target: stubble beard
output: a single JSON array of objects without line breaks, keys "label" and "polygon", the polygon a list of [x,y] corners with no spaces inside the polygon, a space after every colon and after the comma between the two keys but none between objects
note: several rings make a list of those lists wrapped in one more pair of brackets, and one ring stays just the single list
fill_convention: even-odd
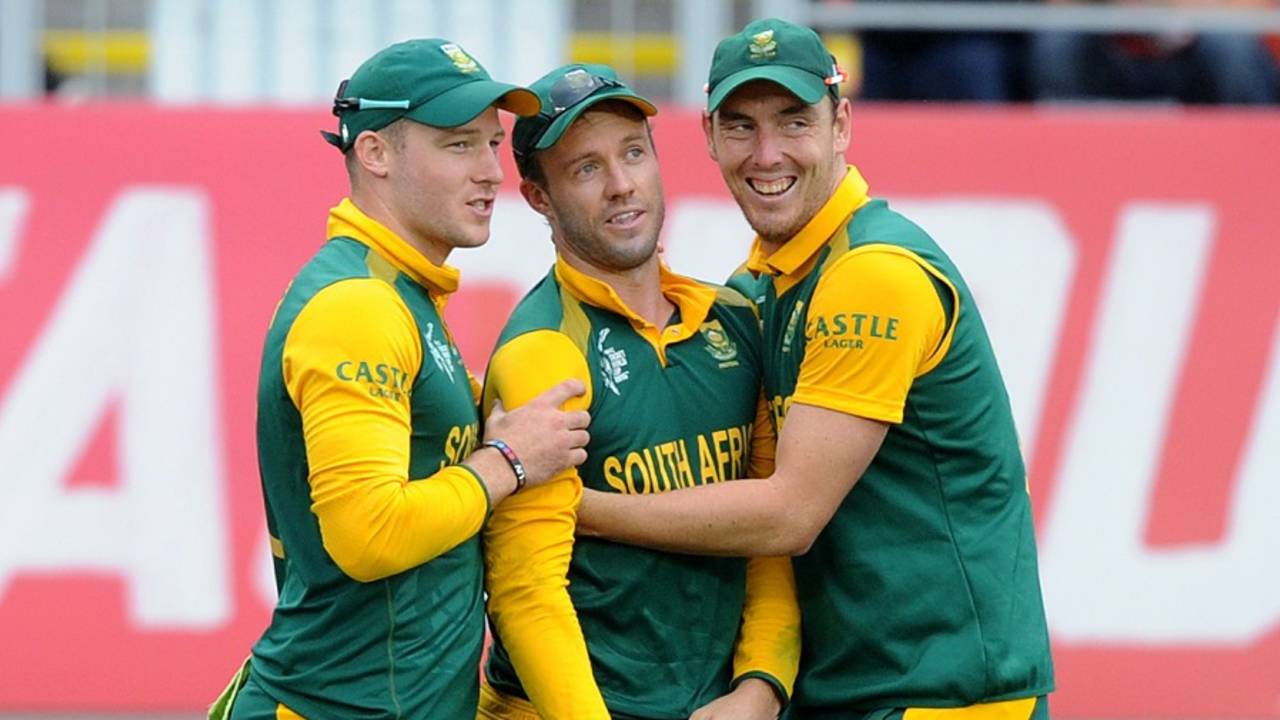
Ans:
[{"label": "stubble beard", "polygon": [[[795,201],[800,204],[800,210],[794,214],[784,218],[759,217],[742,198],[735,197],[744,216],[752,230],[766,243],[780,246],[796,236],[820,211],[830,197],[830,193],[827,189],[831,183],[831,176],[826,177],[814,178],[806,194]],[[743,181],[742,191],[748,200],[752,198],[755,191]]]},{"label": "stubble beard", "polygon": [[560,216],[560,223],[564,244],[578,257],[600,270],[617,273],[633,270],[645,264],[653,256],[665,217],[665,203],[660,198],[655,207],[649,212],[657,217],[653,233],[638,244],[629,242],[621,244],[612,243],[595,230],[589,223],[580,222],[577,217],[568,214]]}]

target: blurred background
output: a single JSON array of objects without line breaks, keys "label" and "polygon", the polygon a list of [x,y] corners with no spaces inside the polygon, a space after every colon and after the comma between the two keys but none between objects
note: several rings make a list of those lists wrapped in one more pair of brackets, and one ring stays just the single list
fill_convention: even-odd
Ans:
[{"label": "blurred background", "polygon": [[[454,39],[500,79],[527,83],[564,61],[607,62],[663,108],[653,122],[667,192],[666,259],[677,271],[719,281],[740,262],[752,238],[705,151],[699,115],[714,44],[755,17],[779,16],[816,27],[851,77],[842,90],[854,100],[853,161],[879,194],[932,233],[965,273],[997,350],[1027,458],[1059,687],[1053,713],[1064,718],[1280,718],[1280,211],[1280,3],[1264,0],[899,2],[888,0],[0,0],[0,717],[195,718],[220,690],[266,624],[274,598],[253,435],[259,351],[272,310],[287,281],[323,240],[325,212],[347,192],[340,158],[318,135],[336,124],[328,105],[339,82],[381,46],[416,36]],[[505,147],[506,178],[489,246],[450,257],[463,270],[463,288],[449,304],[449,319],[469,367],[479,374],[508,311],[552,262],[547,226],[520,199]]]}]

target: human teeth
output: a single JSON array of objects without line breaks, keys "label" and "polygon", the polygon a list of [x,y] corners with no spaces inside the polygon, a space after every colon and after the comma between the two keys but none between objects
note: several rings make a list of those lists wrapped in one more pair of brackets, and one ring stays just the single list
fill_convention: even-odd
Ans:
[{"label": "human teeth", "polygon": [[623,213],[613,217],[610,222],[621,224],[629,222],[639,215],[638,211],[632,211]]},{"label": "human teeth", "polygon": [[754,189],[761,194],[770,195],[780,194],[789,189],[794,181],[792,178],[782,178],[770,181],[760,180],[752,180],[751,184]]}]

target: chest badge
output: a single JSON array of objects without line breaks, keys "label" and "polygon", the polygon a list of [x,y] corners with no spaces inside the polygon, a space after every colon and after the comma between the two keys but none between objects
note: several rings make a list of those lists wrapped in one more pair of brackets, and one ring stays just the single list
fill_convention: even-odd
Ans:
[{"label": "chest badge", "polygon": [[437,367],[440,371],[446,374],[452,383],[455,379],[455,372],[454,351],[446,340],[436,338],[436,324],[428,322],[426,327],[426,331],[423,336],[424,344]]},{"label": "chest badge", "polygon": [[719,361],[722,368],[729,367],[737,364],[738,350],[737,346],[724,330],[719,320],[714,320],[704,323],[699,329],[706,342],[705,349],[715,360]]},{"label": "chest badge", "polygon": [[596,348],[599,354],[602,378],[607,388],[615,395],[620,395],[619,385],[629,379],[628,362],[625,351],[607,345],[607,338],[610,332],[610,328],[605,328],[600,331],[597,339]]}]

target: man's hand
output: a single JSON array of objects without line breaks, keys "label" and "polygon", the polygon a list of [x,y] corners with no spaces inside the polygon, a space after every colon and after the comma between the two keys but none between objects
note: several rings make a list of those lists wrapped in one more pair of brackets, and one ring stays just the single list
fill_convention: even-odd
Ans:
[{"label": "man's hand", "polygon": [[775,720],[781,710],[781,703],[775,690],[765,681],[752,677],[744,680],[729,694],[722,696],[698,709],[690,716],[690,720]]},{"label": "man's hand", "polygon": [[511,447],[526,469],[528,486],[544,482],[566,469],[580,464],[586,460],[585,447],[589,441],[588,426],[591,418],[586,411],[565,411],[560,408],[567,400],[585,393],[585,385],[579,380],[571,379],[554,386],[524,405],[510,412],[505,412],[500,403],[496,403],[485,425],[485,440],[501,440]]}]

